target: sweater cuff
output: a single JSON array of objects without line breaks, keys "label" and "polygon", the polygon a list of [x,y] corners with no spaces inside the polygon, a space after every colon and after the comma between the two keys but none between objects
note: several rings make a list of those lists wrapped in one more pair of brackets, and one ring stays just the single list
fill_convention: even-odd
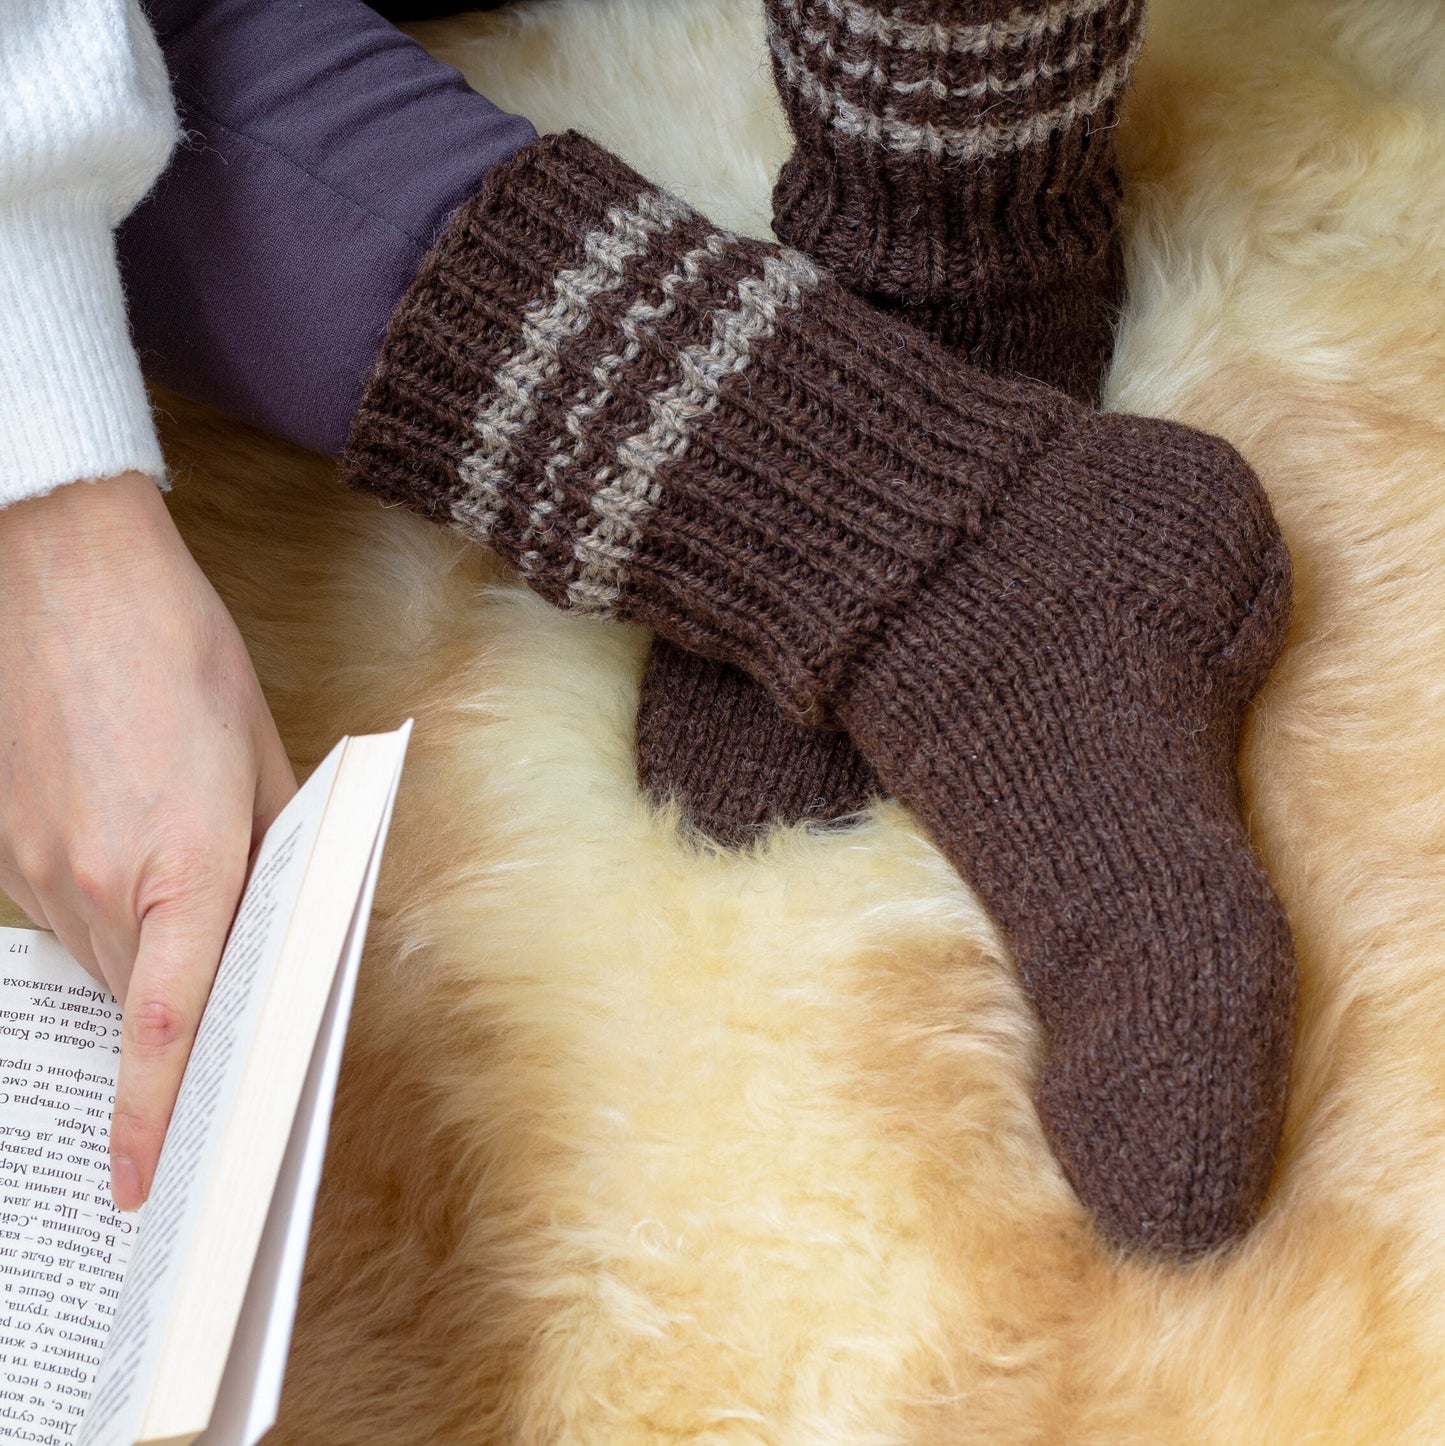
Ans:
[{"label": "sweater cuff", "polygon": [[137,358],[132,347],[112,235],[104,200],[100,195],[63,192],[0,205],[0,341],[0,507],[73,481],[102,479],[129,471],[148,473],[164,485],[164,464]]}]

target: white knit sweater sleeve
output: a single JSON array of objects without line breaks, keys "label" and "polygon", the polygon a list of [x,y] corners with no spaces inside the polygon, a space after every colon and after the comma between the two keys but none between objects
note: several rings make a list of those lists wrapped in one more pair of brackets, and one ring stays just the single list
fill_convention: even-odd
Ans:
[{"label": "white knit sweater sleeve", "polygon": [[136,0],[0,0],[0,506],[79,479],[96,479],[135,469],[163,479],[161,452],[130,336],[115,253],[114,229],[151,187],[169,156],[177,130],[163,58]]}]

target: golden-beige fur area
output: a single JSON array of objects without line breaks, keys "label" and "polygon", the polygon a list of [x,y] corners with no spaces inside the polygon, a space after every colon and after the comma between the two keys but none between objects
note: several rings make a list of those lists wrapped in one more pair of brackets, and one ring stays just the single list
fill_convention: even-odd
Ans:
[{"label": "golden-beige fur area", "polygon": [[[1297,563],[1292,642],[1253,712],[1242,760],[1248,816],[1299,939],[1303,1007],[1286,1143],[1265,1217],[1235,1252],[1187,1270],[1106,1255],[1050,1157],[1029,1104],[1039,1039],[1001,946],[969,893],[894,805],[832,836],[787,831],[746,857],[708,850],[638,802],[631,749],[644,634],[553,614],[472,545],[338,488],[330,466],[167,399],[174,512],[241,623],[299,770],[312,767],[338,735],[418,719],[356,1009],[277,1443],[898,1446],[1445,1441],[1445,3],[1418,0],[1158,0],[1121,139],[1130,181],[1130,298],[1109,403],[1191,421],[1233,439],[1263,474]],[[487,94],[549,128],[578,124],[727,224],[760,232],[785,141],[765,61],[760,0],[541,0],[509,11],[430,24],[416,32]]]}]

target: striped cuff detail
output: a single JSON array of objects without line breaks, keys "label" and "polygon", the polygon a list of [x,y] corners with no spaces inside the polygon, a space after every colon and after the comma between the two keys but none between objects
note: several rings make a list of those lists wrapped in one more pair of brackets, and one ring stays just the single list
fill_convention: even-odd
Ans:
[{"label": "striped cuff detail", "polygon": [[1142,0],[1126,0],[1118,16],[1099,19],[1097,0],[1091,0],[1086,18],[1099,24],[1064,23],[1032,44],[982,51],[894,52],[875,42],[840,36],[804,23],[804,0],[780,0],[779,8],[798,23],[791,33],[773,24],[768,37],[781,82],[841,136],[862,139],[901,155],[922,153],[950,163],[985,161],[1007,152],[1038,145],[1111,107],[1128,81],[1142,45],[1143,31],[1132,23],[1142,11]]},{"label": "striped cuff detail", "polygon": [[746,666],[795,714],[816,714],[855,652],[942,551],[982,521],[994,493],[1039,445],[1049,405],[948,365],[924,340],[889,329],[800,253],[723,231],[579,135],[548,136],[490,175],[482,194],[456,214],[396,313],[353,430],[344,466],[349,481],[451,524],[501,553],[544,598],[578,613],[643,621],[685,647]]},{"label": "striped cuff detail", "polygon": [[1123,272],[1117,238],[1121,190],[1114,139],[1119,100],[1143,44],[1145,0],[1038,0],[1009,9],[1006,0],[766,0],[775,78],[797,144],[774,190],[774,230],[781,240],[807,253],[857,293],[901,315],[979,367],[1041,379],[1088,403],[1094,398],[1108,357]]},{"label": "striped cuff detail", "polygon": [[[819,0],[814,7],[820,18],[841,26],[851,38],[877,42],[897,51],[935,56],[980,55],[1013,50],[1043,42],[1070,24],[1097,15],[1111,0],[1052,0],[1048,3],[1020,5],[1002,15],[983,21],[928,19],[922,22],[909,19],[902,6],[895,4],[887,10],[855,0]],[[914,9],[937,11],[943,7],[914,0]]]},{"label": "striped cuff detail", "polygon": [[[479,538],[489,538],[503,505],[502,489],[539,419],[538,400],[560,377],[562,348],[579,339],[595,319],[597,302],[627,285],[629,263],[645,257],[656,239],[690,216],[683,203],[649,188],[626,204],[609,208],[605,225],[585,235],[582,264],[558,270],[547,290],[527,307],[515,348],[497,368],[473,422],[474,442],[463,456],[458,471],[463,490],[452,507],[452,518]],[[620,353],[609,359],[609,372],[615,372],[626,358]],[[567,420],[579,426],[586,415],[579,406]],[[543,518],[540,499],[531,516],[533,527]]]},{"label": "striped cuff detail", "polygon": [[1127,83],[1142,46],[1144,0],[1064,0],[989,23],[957,26],[909,23],[852,0],[770,0],[769,40],[781,89],[797,106],[810,110],[841,137],[860,139],[900,155],[925,154],[952,164],[983,161],[1039,144],[1111,109]]},{"label": "striped cuff detail", "polygon": [[[822,278],[817,269],[799,252],[784,250],[764,258],[760,271],[738,280],[727,303],[712,309],[704,325],[704,339],[678,352],[675,382],[648,397],[649,422],[616,445],[613,463],[598,476],[586,529],[574,544],[572,560],[577,573],[568,586],[568,602],[578,610],[609,614],[619,602],[629,563],[639,548],[647,515],[657,499],[660,473],[666,465],[683,461],[700,426],[720,409],[725,382],[746,372],[758,348],[774,336],[780,314],[797,309]],[[657,311],[675,304],[668,295],[670,284],[684,283],[696,252],[662,282],[663,303],[642,302],[632,308],[620,327],[628,349],[609,355],[597,369],[602,390],[610,388],[616,370],[644,350],[639,333],[657,319]],[[582,427],[594,408],[595,393],[567,414],[563,431],[580,439],[566,456],[573,461],[583,449]],[[715,233],[702,249],[710,255],[719,255],[728,245],[727,233]]]}]

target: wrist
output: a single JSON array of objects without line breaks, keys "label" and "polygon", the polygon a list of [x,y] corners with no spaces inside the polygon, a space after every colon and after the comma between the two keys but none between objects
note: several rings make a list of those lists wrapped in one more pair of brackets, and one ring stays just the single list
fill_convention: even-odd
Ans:
[{"label": "wrist", "polygon": [[50,588],[59,588],[70,579],[93,589],[97,568],[120,564],[155,552],[158,543],[163,547],[176,532],[155,480],[139,472],[127,472],[108,479],[68,483],[40,496],[21,499],[0,510],[0,554],[5,560],[7,573]]}]

